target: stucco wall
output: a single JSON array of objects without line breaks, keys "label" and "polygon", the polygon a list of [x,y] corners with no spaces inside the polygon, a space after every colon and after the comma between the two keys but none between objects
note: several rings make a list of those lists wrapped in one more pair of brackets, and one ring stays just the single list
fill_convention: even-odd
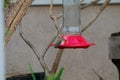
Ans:
[{"label": "stucco wall", "polygon": [[[108,39],[111,33],[115,32],[120,31],[120,5],[110,5],[104,10],[102,14],[97,20],[94,24],[92,24],[90,28],[86,30],[83,34],[89,41],[95,43],[96,45],[87,49],[65,49],[60,63],[59,68],[64,67],[65,69],[63,75],[63,79],[66,80],[99,80],[98,78],[92,70],[92,68],[100,75],[105,79],[103,80],[118,80],[118,76],[116,67],[113,65],[109,59],[108,52]],[[49,17],[49,7],[47,6],[40,6],[34,7],[36,6],[32,7],[31,7],[22,21],[23,25],[23,30],[26,36],[36,47],[40,53],[41,54],[46,46],[49,42],[52,37],[56,32],[52,21]],[[43,71],[31,49],[28,47],[20,37],[18,33],[19,32],[19,28],[18,27],[16,31],[11,38],[6,50],[6,64],[7,74],[10,75],[24,73],[29,72],[28,67],[28,63],[31,63],[34,67],[34,71],[37,72]],[[84,10],[83,9],[81,13],[82,19],[82,25],[85,25],[90,20],[94,18],[100,7],[101,6],[93,6],[95,7],[90,7]],[[57,50],[52,47],[51,47],[49,51],[48,50],[47,55],[45,58],[47,65],[48,63],[49,68],[51,68],[53,61],[54,61]],[[55,7],[54,8],[54,13],[58,15],[61,11],[61,6],[57,6]]]}]

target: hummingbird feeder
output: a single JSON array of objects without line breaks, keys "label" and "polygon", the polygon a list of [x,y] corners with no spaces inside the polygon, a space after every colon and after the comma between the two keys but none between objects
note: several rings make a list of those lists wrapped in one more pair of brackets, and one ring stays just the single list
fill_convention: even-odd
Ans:
[{"label": "hummingbird feeder", "polygon": [[[80,33],[81,31],[80,26],[81,26],[80,11],[80,0],[62,0],[63,6],[63,10],[62,8],[63,12],[63,24],[61,28],[62,36],[61,35],[62,40],[56,48],[64,49],[67,48],[87,48],[95,44],[91,43],[89,43]],[[52,45],[55,46],[56,46],[56,44]],[[58,43],[57,41],[56,43]]]}]

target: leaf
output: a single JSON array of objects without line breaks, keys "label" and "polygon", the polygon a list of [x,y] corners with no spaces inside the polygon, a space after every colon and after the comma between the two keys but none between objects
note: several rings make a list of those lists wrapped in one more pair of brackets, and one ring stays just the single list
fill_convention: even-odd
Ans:
[{"label": "leaf", "polygon": [[44,80],[60,80],[61,77],[63,72],[64,68],[61,68],[57,75],[53,73],[54,74],[51,74],[47,79],[45,76]]},{"label": "leaf", "polygon": [[58,71],[58,75],[57,75],[55,80],[60,80],[60,78],[62,75],[64,68],[61,68],[59,72]]},{"label": "leaf", "polygon": [[7,27],[5,30],[5,35],[7,35],[9,31],[9,29]]},{"label": "leaf", "polygon": [[36,79],[33,69],[31,64],[29,64],[29,70],[31,74],[33,80],[37,80]]},{"label": "leaf", "polygon": [[47,77],[45,75],[44,80],[47,80]]},{"label": "leaf", "polygon": [[55,74],[51,74],[49,78],[47,79],[50,80],[54,80],[55,78]]},{"label": "leaf", "polygon": [[5,8],[10,5],[10,0],[4,0],[4,6]]}]

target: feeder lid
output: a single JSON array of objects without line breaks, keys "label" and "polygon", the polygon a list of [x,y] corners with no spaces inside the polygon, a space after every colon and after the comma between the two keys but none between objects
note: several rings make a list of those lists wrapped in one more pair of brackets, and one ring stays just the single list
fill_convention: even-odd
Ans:
[{"label": "feeder lid", "polygon": [[[59,46],[56,47],[62,49],[67,48],[87,48],[96,44],[90,43],[81,35],[75,34],[73,35],[63,35],[62,37],[63,39]],[[52,45],[55,46],[55,44]]]}]

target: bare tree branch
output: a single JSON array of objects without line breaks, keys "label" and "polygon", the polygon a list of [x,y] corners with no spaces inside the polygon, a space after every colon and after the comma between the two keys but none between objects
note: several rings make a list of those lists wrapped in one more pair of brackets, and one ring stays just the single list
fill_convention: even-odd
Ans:
[{"label": "bare tree branch", "polygon": [[62,56],[64,50],[63,49],[59,49],[57,53],[56,58],[52,67],[51,72],[52,73],[56,73],[58,66]]},{"label": "bare tree branch", "polygon": [[5,14],[5,18],[6,28],[7,26],[9,31],[5,36],[5,44],[6,46],[11,36],[14,32],[15,31],[18,24],[21,20],[22,18],[26,13],[29,7],[33,0],[18,0],[18,2],[14,5],[14,9],[12,6],[12,9],[9,10],[8,13]]},{"label": "bare tree branch", "polygon": [[59,19],[63,16],[62,12],[61,14],[57,16],[57,19]]},{"label": "bare tree branch", "polygon": [[43,58],[44,58],[47,52],[50,47],[50,43],[51,45],[55,40],[57,38],[57,34],[55,37],[54,35],[45,49],[44,48],[43,54]]},{"label": "bare tree branch", "polygon": [[[58,36],[58,34],[54,36],[53,36],[46,48],[45,48],[43,52],[43,56],[44,58],[47,52],[50,47],[50,44],[52,44]],[[60,27],[61,29],[61,24]]]},{"label": "bare tree branch", "polygon": [[80,9],[84,9],[90,6],[94,5],[100,1],[101,0],[96,0],[92,1],[89,3],[81,6]]},{"label": "bare tree branch", "polygon": [[60,26],[58,22],[58,19],[62,17],[64,15],[61,14],[57,16],[56,17],[53,13],[53,4],[54,0],[51,0],[50,8],[49,15],[50,13],[50,17],[54,22],[55,27],[57,31],[59,37],[61,37],[62,33],[61,32]]},{"label": "bare tree branch", "polygon": [[22,23],[20,27],[19,26],[20,30],[19,28],[20,31],[19,32],[20,36],[30,48],[31,48],[38,60],[45,72],[46,76],[49,76],[49,72],[50,72],[44,60],[44,58],[41,54],[40,56],[39,53],[33,44],[25,37],[23,32],[22,31]]},{"label": "bare tree branch", "polygon": [[99,80],[105,80],[95,71],[92,67],[92,71],[99,77]]},{"label": "bare tree branch", "polygon": [[87,25],[83,26],[83,29],[81,31],[82,34],[86,29],[92,25],[92,23],[94,23],[100,15],[102,12],[107,6],[111,0],[106,0],[102,7],[100,9],[98,13],[94,19],[90,21],[89,22]]},{"label": "bare tree branch", "polygon": [[[45,47],[45,52],[44,50],[43,55],[39,55],[38,51],[37,50],[33,44],[25,37],[23,32],[22,31],[22,23],[19,30],[20,30],[20,35],[21,37],[25,42],[33,51],[39,62],[43,69],[44,69],[46,76],[49,76],[51,74],[48,72],[55,73],[56,72],[60,61],[62,56],[63,50],[64,49],[59,49],[57,53],[55,61],[52,67],[52,69],[50,72],[44,60],[45,55],[48,50],[50,47],[48,44],[46,49]],[[54,36],[50,42],[49,44],[53,43],[57,36]]]}]

